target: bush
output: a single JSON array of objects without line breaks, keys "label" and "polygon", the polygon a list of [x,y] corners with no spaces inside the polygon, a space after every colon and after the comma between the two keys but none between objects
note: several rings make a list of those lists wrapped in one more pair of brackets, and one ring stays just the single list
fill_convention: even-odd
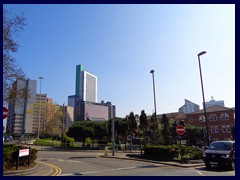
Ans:
[{"label": "bush", "polygon": [[150,157],[152,157],[158,160],[173,160],[173,159],[178,157],[179,151],[178,146],[170,145],[172,146],[168,145],[170,146],[145,146],[144,149],[144,155]]},{"label": "bush", "polygon": [[203,155],[203,152],[200,150],[194,147],[190,146],[182,146],[183,160],[191,160],[202,159]]},{"label": "bush", "polygon": [[[179,159],[180,157],[180,146],[178,145],[171,145],[167,146],[148,146],[144,147],[144,155],[159,160],[170,160]],[[183,160],[191,160],[202,159],[203,153],[202,151],[191,146],[182,146]]]},{"label": "bush", "polygon": [[[17,146],[13,144],[4,144],[3,152],[4,164],[3,170],[5,171],[12,168],[16,166],[16,162],[19,154],[18,153],[19,151],[17,150],[22,149],[26,149],[29,147],[23,146]],[[37,150],[35,149],[30,149],[30,164],[34,163],[34,162],[37,157]],[[27,166],[28,162],[28,156],[24,156],[19,158],[19,166]]]}]

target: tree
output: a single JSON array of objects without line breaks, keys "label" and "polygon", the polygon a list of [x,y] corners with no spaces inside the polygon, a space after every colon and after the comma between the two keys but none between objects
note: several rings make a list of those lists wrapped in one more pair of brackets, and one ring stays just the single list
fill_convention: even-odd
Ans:
[{"label": "tree", "polygon": [[27,89],[23,88],[16,86],[18,85],[12,86],[13,82],[17,80],[18,78],[21,79],[25,78],[25,75],[22,70],[16,63],[15,59],[12,55],[17,52],[19,48],[19,44],[15,39],[18,35],[20,31],[22,31],[25,25],[25,18],[21,15],[17,15],[13,17],[10,17],[9,13],[4,8],[3,11],[3,104],[5,104],[11,100],[14,99],[14,100],[22,98],[25,98],[28,94]]},{"label": "tree", "polygon": [[76,140],[82,140],[83,143],[82,146],[85,147],[85,142],[86,138],[94,138],[95,136],[94,126],[94,122],[85,121],[81,121],[83,122],[76,123],[71,127],[69,128],[67,133],[66,135],[70,137],[72,137]]},{"label": "tree", "polygon": [[128,117],[129,131],[130,131],[131,139],[133,137],[133,133],[134,133],[137,127],[137,124],[134,113],[132,112],[131,112]]},{"label": "tree", "polygon": [[163,114],[162,116],[162,120],[161,123],[163,126],[162,134],[164,138],[164,144],[167,145],[171,144],[171,139],[170,126],[169,121],[166,115],[167,114]]},{"label": "tree", "polygon": [[44,134],[45,137],[53,137],[53,136],[57,137],[61,136],[62,132],[62,116],[63,116],[61,108],[55,104],[50,104],[48,105],[47,106],[48,110],[48,114],[47,117],[48,117]]},{"label": "tree", "polygon": [[186,125],[186,134],[184,135],[188,142],[188,145],[195,145],[200,144],[200,143],[202,140],[202,130],[201,128],[196,126]]},{"label": "tree", "polygon": [[144,110],[141,111],[140,120],[140,130],[144,131],[142,132],[146,131],[148,123],[146,114]]}]

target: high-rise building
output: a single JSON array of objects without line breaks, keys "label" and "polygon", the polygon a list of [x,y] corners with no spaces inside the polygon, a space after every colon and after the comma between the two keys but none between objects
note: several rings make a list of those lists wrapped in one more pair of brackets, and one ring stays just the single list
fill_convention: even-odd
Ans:
[{"label": "high-rise building", "polygon": [[83,66],[81,65],[77,65],[76,68],[76,88],[75,95],[81,98],[79,99],[81,100],[91,102],[97,102],[97,77],[94,75],[84,70]]},{"label": "high-rise building", "polygon": [[27,80],[19,79],[13,83],[13,86],[17,86],[17,87],[22,89],[26,88],[28,90],[29,94],[28,98],[24,98],[16,100],[11,100],[8,105],[9,113],[7,120],[7,124],[6,131],[13,135],[22,136],[26,133],[30,133],[28,134],[34,133],[36,126],[34,122],[34,109],[36,98],[36,87],[37,81],[28,79]]},{"label": "high-rise building", "polygon": [[70,106],[74,107],[74,111],[73,116],[74,121],[90,120],[95,121],[102,121],[111,119],[116,116],[116,110],[115,106],[110,103],[112,102],[103,103],[105,102],[97,103],[97,77],[94,75],[84,70],[84,67],[81,65],[77,65],[76,68],[76,80],[75,95],[69,96],[68,97],[68,106]]}]

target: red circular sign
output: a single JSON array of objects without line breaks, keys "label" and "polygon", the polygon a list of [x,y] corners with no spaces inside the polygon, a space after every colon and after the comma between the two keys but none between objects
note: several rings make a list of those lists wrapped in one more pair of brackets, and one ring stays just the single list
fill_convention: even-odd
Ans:
[{"label": "red circular sign", "polygon": [[183,135],[185,132],[185,127],[182,125],[177,125],[176,130],[176,131],[178,135]]},{"label": "red circular sign", "polygon": [[5,119],[8,115],[8,109],[4,107],[3,108],[3,119]]}]

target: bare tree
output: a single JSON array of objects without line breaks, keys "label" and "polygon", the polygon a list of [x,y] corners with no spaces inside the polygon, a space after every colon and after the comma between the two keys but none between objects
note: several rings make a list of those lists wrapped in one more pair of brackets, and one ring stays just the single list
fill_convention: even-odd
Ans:
[{"label": "bare tree", "polygon": [[22,70],[17,64],[15,59],[12,55],[17,52],[19,48],[19,44],[18,43],[15,39],[18,35],[20,31],[22,31],[25,25],[25,18],[21,15],[16,15],[12,17],[10,17],[10,15],[8,11],[4,9],[3,12],[3,104],[7,103],[8,102],[12,99],[24,98],[28,94],[26,89],[16,86],[13,85],[13,82],[17,80],[18,78],[22,79],[26,77]]}]

